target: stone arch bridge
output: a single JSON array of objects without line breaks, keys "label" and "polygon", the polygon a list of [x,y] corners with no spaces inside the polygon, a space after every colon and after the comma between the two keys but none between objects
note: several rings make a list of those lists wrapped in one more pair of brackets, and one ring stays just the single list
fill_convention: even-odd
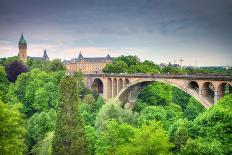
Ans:
[{"label": "stone arch bridge", "polygon": [[217,102],[220,98],[224,96],[225,93],[232,93],[232,75],[224,75],[202,74],[84,74],[87,87],[96,91],[103,96],[104,99],[107,100],[113,98],[118,98],[121,102],[123,107],[125,103],[130,103],[133,105],[139,93],[148,85],[155,82],[160,82],[165,83],[178,88],[189,94],[201,103],[205,108],[209,108],[209,107]]}]

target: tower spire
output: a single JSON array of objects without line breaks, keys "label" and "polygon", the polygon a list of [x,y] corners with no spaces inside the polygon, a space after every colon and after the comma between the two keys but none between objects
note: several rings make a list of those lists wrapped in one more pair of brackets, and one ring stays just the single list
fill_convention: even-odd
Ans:
[{"label": "tower spire", "polygon": [[47,54],[46,49],[44,49],[43,58],[44,61],[49,60],[49,58]]},{"label": "tower spire", "polygon": [[23,34],[22,32],[19,42],[19,44],[27,44],[25,39],[23,35]]},{"label": "tower spire", "polygon": [[111,58],[109,54],[109,52],[106,57],[106,59],[110,59]]},{"label": "tower spire", "polygon": [[83,59],[84,58],[80,50],[78,58],[81,59]]}]

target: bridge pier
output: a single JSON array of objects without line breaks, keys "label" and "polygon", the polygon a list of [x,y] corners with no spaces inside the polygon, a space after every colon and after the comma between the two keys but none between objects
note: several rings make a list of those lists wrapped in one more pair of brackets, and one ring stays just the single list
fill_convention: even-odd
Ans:
[{"label": "bridge pier", "polygon": [[220,91],[215,91],[214,94],[214,104],[216,104],[218,100],[219,100],[223,97],[223,93]]},{"label": "bridge pier", "polygon": [[114,98],[117,94],[117,79],[115,78],[113,79],[113,83],[112,94],[113,92],[112,97]]}]

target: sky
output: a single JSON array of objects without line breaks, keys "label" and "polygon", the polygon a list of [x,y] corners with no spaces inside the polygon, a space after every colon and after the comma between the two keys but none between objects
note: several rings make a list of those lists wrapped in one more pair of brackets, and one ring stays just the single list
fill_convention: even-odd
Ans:
[{"label": "sky", "polygon": [[158,64],[160,63],[177,62],[181,58],[184,60],[183,65],[211,66],[224,65],[232,65],[232,0],[0,0],[0,57],[6,57],[13,56],[18,54],[18,42],[22,32],[28,44],[28,56],[42,56],[44,48],[46,49],[49,57],[52,59],[57,58],[69,60],[78,56],[80,50],[84,57],[90,57],[105,56],[109,53],[111,56],[116,57],[122,55],[136,55],[142,60],[151,60]]}]

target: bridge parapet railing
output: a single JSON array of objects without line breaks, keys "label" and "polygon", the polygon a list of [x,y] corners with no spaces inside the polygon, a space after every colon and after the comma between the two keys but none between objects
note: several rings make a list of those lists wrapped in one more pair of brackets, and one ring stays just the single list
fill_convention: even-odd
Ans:
[{"label": "bridge parapet railing", "polygon": [[199,80],[203,79],[214,80],[231,81],[232,81],[232,75],[214,74],[145,74],[141,73],[135,74],[127,74],[123,73],[115,74],[107,74],[101,73],[99,74],[84,74],[85,76],[90,77],[129,77],[127,78],[131,77],[146,78],[159,78],[182,79],[186,79]]}]

